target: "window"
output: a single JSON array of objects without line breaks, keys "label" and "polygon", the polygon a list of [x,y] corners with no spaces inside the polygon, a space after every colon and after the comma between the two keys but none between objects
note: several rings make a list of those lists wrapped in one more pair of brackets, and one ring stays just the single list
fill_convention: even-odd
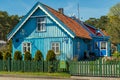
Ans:
[{"label": "window", "polygon": [[52,45],[52,50],[56,53],[54,54],[59,54],[60,48],[60,43],[58,42],[53,42]]},{"label": "window", "polygon": [[101,49],[106,49],[106,42],[101,42]]},{"label": "window", "polygon": [[45,17],[40,17],[38,18],[37,19],[37,31],[44,32],[42,31],[46,31],[45,21],[46,23],[45,19],[46,21]]},{"label": "window", "polygon": [[95,45],[95,49],[98,49],[98,42],[95,42],[94,47]]},{"label": "window", "polygon": [[29,43],[23,43],[23,52],[29,51],[30,53],[31,49],[31,44]]}]

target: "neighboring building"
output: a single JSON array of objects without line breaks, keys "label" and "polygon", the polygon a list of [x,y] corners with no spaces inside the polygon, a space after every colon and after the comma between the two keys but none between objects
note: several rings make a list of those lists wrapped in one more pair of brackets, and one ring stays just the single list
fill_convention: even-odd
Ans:
[{"label": "neighboring building", "polygon": [[7,42],[2,40],[0,40],[0,47],[1,47],[5,46]]},{"label": "neighboring building", "polygon": [[79,60],[80,59],[84,58],[85,54],[84,54],[85,52],[90,53],[88,52],[94,53],[98,56],[109,56],[110,54],[110,52],[108,44],[109,37],[104,34],[105,33],[92,27],[86,24],[85,24],[77,19],[71,17],[71,18],[65,15],[63,9],[61,8],[57,11],[43,4],[38,2],[28,13],[28,14],[24,16],[24,17],[17,25],[8,35],[7,38],[8,40],[12,39],[12,43],[13,45],[12,50],[13,48],[13,55],[16,50],[22,51],[23,56],[25,51],[31,51],[29,52],[33,55],[31,56],[34,57],[36,51],[39,50],[43,53],[44,59],[46,59],[46,55],[49,49],[50,50],[54,50],[55,53],[58,59],[63,60],[72,60],[72,59],[77,56]]}]

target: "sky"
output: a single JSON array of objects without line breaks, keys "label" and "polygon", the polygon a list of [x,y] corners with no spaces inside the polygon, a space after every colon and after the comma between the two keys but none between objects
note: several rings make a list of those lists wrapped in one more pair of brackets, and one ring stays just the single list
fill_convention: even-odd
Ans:
[{"label": "sky", "polygon": [[99,18],[101,16],[107,15],[109,11],[110,8],[116,4],[120,2],[120,0],[0,0],[0,11],[6,11],[10,14],[8,15],[17,15],[22,16],[27,14],[28,12],[38,1],[49,6],[50,7],[54,8],[54,9],[58,10],[58,8],[64,8],[64,14],[69,15],[67,16],[71,16],[74,15],[78,17],[78,3],[79,5],[79,13],[80,19],[84,21],[90,18]]}]

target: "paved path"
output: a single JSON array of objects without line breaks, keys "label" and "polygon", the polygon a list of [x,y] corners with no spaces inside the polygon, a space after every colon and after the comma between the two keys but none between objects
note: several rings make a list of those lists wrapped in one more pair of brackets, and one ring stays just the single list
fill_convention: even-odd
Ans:
[{"label": "paved path", "polygon": [[0,75],[0,80],[75,80],[73,79],[67,78],[63,78],[49,77],[41,77],[37,76],[33,77],[29,76],[20,76],[16,75],[18,76],[12,75]]},{"label": "paved path", "polygon": [[0,77],[0,80],[71,80],[69,79],[59,79],[55,78],[57,79],[51,78],[53,79],[47,78],[30,78],[24,77],[26,78],[16,77]]},{"label": "paved path", "polygon": [[108,77],[88,77],[76,76],[71,76],[71,79],[75,80],[73,79],[78,80],[120,80],[120,78],[116,78]]}]

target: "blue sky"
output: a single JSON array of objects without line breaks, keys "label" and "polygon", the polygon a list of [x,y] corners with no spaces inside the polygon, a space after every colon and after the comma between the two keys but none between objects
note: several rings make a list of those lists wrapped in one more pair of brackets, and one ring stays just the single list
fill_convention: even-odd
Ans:
[{"label": "blue sky", "polygon": [[86,20],[92,17],[97,18],[98,18],[103,15],[106,15],[109,11],[109,10],[111,7],[119,2],[120,2],[120,0],[0,0],[0,10],[5,11],[7,11],[10,15],[14,15],[16,14],[20,16],[24,15],[33,7],[35,3],[39,1],[40,2],[49,6],[57,10],[59,8],[64,8],[64,13],[69,16],[72,15],[76,15],[76,16],[78,15],[77,8],[79,3],[80,15],[79,13],[81,20]]}]

